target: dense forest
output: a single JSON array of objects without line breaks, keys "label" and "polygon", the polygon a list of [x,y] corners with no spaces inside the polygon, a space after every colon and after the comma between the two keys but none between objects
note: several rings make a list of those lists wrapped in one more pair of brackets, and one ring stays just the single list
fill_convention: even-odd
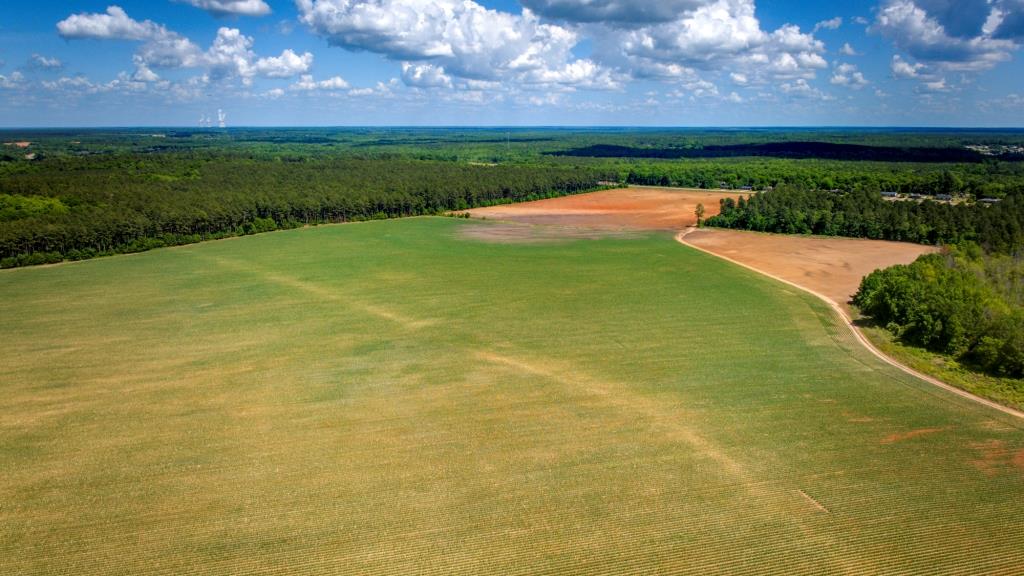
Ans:
[{"label": "dense forest", "polygon": [[954,204],[931,201],[888,201],[876,192],[865,190],[832,192],[806,189],[798,186],[781,186],[769,192],[760,192],[746,198],[723,200],[720,214],[707,220],[706,224],[711,226],[768,232],[858,237],[930,244],[955,244],[967,241],[979,243],[987,252],[1010,253],[1024,245],[1024,195],[1014,192],[995,204],[965,203]]},{"label": "dense forest", "polygon": [[654,158],[665,159],[755,157],[763,156],[780,158],[896,162],[939,163],[977,163],[995,160],[1014,161],[1024,161],[1024,152],[1005,152],[994,155],[988,155],[963,147],[901,147],[823,142],[810,142],[792,141],[749,144],[711,145],[696,147],[674,147],[668,148],[634,147],[603,144],[547,153],[556,156],[579,156],[601,158]]},{"label": "dense forest", "polygon": [[[1024,130],[771,129],[554,129],[532,128],[438,129],[399,128],[173,129],[129,129],[0,131],[0,265],[7,267],[89,257],[314,223],[405,216],[592,190],[603,182],[706,188],[776,190],[729,207],[712,224],[772,231],[851,235],[935,243],[975,240],[989,249],[1006,250],[1020,238],[1024,162],[1000,161],[1000,157],[1023,149]],[[622,156],[597,158],[554,155],[595,146],[621,150],[717,150],[730,157],[667,159]],[[948,194],[970,201],[984,198],[1004,200],[992,207],[881,202],[881,190],[910,194]],[[839,159],[730,156],[755,150],[798,151],[808,145]],[[911,151],[923,162],[875,161]],[[865,153],[850,160],[851,150]]]},{"label": "dense forest", "polygon": [[961,247],[950,247],[942,253],[923,256],[910,265],[892,267],[865,276],[853,302],[877,323],[885,327],[907,344],[923,347],[949,356],[997,376],[1024,377],[1024,256],[987,255],[976,245],[966,244]]},{"label": "dense forest", "polygon": [[0,266],[8,267],[90,257],[310,224],[418,215],[595,190],[608,175],[597,170],[563,166],[483,166],[395,159],[388,160],[296,158],[293,162],[215,153],[164,153],[62,158],[46,161],[44,169],[28,169],[6,174],[0,181]]}]

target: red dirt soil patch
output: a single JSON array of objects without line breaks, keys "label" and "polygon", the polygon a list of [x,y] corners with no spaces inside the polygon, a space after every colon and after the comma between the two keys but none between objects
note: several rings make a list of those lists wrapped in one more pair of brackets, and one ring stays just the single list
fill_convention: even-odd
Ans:
[{"label": "red dirt soil patch", "polygon": [[695,211],[697,204],[704,204],[706,217],[717,215],[720,208],[720,200],[724,198],[738,198],[741,194],[735,192],[686,189],[631,187],[562,197],[532,202],[472,209],[467,211],[472,217],[523,223],[591,228],[647,230],[679,230],[696,224]]},{"label": "red dirt soil patch", "polygon": [[984,442],[973,443],[971,446],[979,453],[979,458],[971,463],[987,476],[996,476],[1009,460],[1010,456],[1010,452],[1006,446],[1004,441],[994,439]]},{"label": "red dirt soil patch", "polygon": [[713,253],[742,263],[764,272],[784,279],[823,295],[849,310],[848,303],[857,290],[863,277],[877,269],[899,264],[909,264],[921,255],[936,251],[934,247],[908,243],[863,239],[782,235],[720,229],[700,229],[685,235],[685,242]]},{"label": "red dirt soil patch", "polygon": [[946,430],[946,428],[924,428],[906,432],[893,434],[884,438],[879,442],[882,444],[891,444],[925,435],[941,432]]}]

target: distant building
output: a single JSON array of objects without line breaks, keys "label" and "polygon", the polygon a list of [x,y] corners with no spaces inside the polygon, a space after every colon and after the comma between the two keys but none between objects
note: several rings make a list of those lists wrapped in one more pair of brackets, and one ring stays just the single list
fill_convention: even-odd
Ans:
[{"label": "distant building", "polygon": [[898,193],[893,191],[882,191],[880,196],[887,198],[894,198],[898,197]]},{"label": "distant building", "polygon": [[995,198],[983,198],[978,201],[983,204],[993,204],[997,203],[1001,201],[1001,199]]},{"label": "distant building", "polygon": [[753,187],[749,186],[742,186],[740,189],[744,191],[751,191]]},{"label": "distant building", "polygon": [[942,201],[950,201],[953,199],[952,195],[948,194],[939,194],[935,196],[936,199]]}]

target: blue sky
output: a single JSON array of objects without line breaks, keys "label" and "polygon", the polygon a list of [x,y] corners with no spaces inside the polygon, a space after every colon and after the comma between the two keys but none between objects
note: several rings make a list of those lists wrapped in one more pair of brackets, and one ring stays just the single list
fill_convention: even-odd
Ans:
[{"label": "blue sky", "polygon": [[283,125],[593,125],[666,126],[859,125],[1021,127],[1024,123],[1024,0],[879,0],[842,3],[744,0],[131,0],[38,2],[4,2],[0,12],[0,126],[197,126],[202,121],[217,124],[220,109],[228,126]]}]

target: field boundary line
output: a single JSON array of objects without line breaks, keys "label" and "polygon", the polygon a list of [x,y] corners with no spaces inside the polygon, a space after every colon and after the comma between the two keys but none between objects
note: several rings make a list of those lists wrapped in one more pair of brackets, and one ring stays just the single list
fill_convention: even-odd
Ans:
[{"label": "field boundary line", "polygon": [[885,354],[877,348],[868,340],[854,323],[849,314],[834,300],[816,291],[734,259],[695,245],[686,241],[685,236],[698,229],[692,226],[675,234],[675,240],[681,244],[747,269],[810,294],[825,302],[842,320],[855,337],[857,341],[875,356],[884,362],[918,379],[964,398],[1024,420],[1024,412],[1005,406],[944,382],[934,377],[922,373],[908,366]]}]

